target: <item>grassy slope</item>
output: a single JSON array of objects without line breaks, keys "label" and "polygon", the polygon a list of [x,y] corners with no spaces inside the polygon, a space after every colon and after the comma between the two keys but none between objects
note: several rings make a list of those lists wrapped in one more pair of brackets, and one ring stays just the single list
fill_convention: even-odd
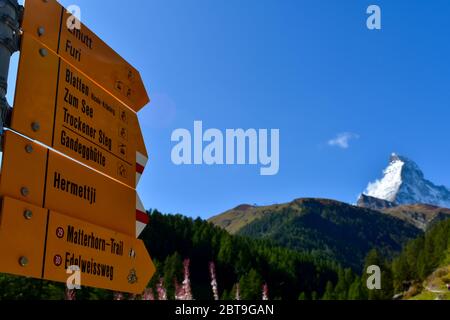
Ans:
[{"label": "grassy slope", "polygon": [[208,221],[219,227],[223,228],[231,234],[235,234],[244,227],[249,224],[271,213],[275,212],[279,212],[288,207],[290,204],[282,204],[280,205],[264,206],[260,207],[248,205],[241,205],[235,208],[209,219]]},{"label": "grassy slope", "polygon": [[[411,300],[450,300],[450,291],[446,288],[446,283],[450,283],[450,250],[447,250],[446,258],[439,269],[438,269],[425,281],[423,285],[424,289],[421,293],[411,298]],[[443,293],[432,292],[430,291],[440,291]]]},{"label": "grassy slope", "polygon": [[246,205],[240,206],[210,220],[214,224],[225,229],[230,233],[275,241],[279,245],[305,252],[311,252],[359,270],[366,254],[373,248],[377,248],[387,256],[400,250],[403,243],[419,234],[419,230],[399,219],[368,209],[353,206],[337,201],[321,199],[297,199],[290,203],[263,207],[257,207]]},{"label": "grassy slope", "polygon": [[405,205],[387,209],[382,210],[380,211],[384,213],[396,217],[416,226],[417,227],[425,231],[431,226],[438,222],[450,217],[450,209],[442,208],[434,206],[421,204],[415,205]]},{"label": "grassy slope", "polygon": [[412,300],[450,300],[450,291],[446,287],[446,283],[450,282],[450,265],[439,269],[430,276],[424,283],[424,290],[419,294],[410,299]]}]

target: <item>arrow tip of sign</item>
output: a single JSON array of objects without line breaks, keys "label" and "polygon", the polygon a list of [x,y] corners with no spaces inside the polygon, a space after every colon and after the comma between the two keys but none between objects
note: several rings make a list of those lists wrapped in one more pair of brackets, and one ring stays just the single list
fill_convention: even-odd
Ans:
[{"label": "arrow tip of sign", "polygon": [[135,72],[137,76],[136,82],[139,84],[138,87],[139,96],[137,97],[134,110],[136,113],[143,109],[145,107],[150,103],[151,103],[151,100],[145,87],[143,80],[139,71],[135,70]]},{"label": "arrow tip of sign", "polygon": [[140,272],[140,278],[144,280],[139,282],[142,287],[142,292],[144,291],[156,271],[156,268],[147,250],[143,241],[141,240],[137,240],[136,245],[136,253],[137,251],[136,259],[136,263],[139,268]]}]

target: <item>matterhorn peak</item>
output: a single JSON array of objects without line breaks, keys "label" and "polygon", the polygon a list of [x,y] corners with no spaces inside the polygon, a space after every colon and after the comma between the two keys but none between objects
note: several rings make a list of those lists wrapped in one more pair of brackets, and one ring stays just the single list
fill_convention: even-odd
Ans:
[{"label": "matterhorn peak", "polygon": [[394,203],[398,205],[411,204],[428,204],[443,207],[450,208],[450,190],[443,186],[437,186],[431,182],[425,179],[424,174],[416,163],[406,157],[393,153],[390,158],[389,165],[384,171],[381,179],[369,184],[363,195]]},{"label": "matterhorn peak", "polygon": [[389,163],[391,164],[397,162],[409,163],[414,162],[409,159],[403,156],[396,153],[392,153],[390,159]]},{"label": "matterhorn peak", "polygon": [[402,172],[405,176],[405,173],[410,175],[413,173],[418,176],[422,179],[424,179],[424,175],[422,171],[418,165],[412,160],[404,156],[396,154],[397,153],[392,153],[389,166],[395,165],[398,164],[402,164]]},{"label": "matterhorn peak", "polygon": [[396,153],[392,153],[391,155],[390,162],[401,161],[400,156]]}]

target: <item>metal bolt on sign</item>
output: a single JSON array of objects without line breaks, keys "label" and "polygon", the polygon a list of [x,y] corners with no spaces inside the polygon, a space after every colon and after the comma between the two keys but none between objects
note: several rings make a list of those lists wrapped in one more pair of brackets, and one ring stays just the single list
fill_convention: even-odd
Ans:
[{"label": "metal bolt on sign", "polygon": [[45,28],[43,27],[39,27],[38,30],[38,34],[39,36],[43,36],[45,33]]},{"label": "metal bolt on sign", "polygon": [[42,57],[46,57],[48,55],[48,51],[44,48],[41,48],[39,51],[39,52]]},{"label": "metal bolt on sign", "polygon": [[37,122],[33,122],[31,125],[33,131],[36,132],[40,130],[40,124]]},{"label": "metal bolt on sign", "polygon": [[33,216],[33,214],[31,210],[25,210],[24,212],[24,216],[26,220],[31,220]]},{"label": "metal bolt on sign", "polygon": [[28,154],[29,152],[29,154],[33,152],[33,148],[32,145],[28,144],[29,145],[26,145],[25,149]]},{"label": "metal bolt on sign", "polygon": [[19,262],[20,266],[25,267],[29,264],[29,261],[27,257],[22,256],[21,258],[20,256]]},{"label": "metal bolt on sign", "polygon": [[29,194],[29,189],[25,187],[22,187],[21,190],[21,195],[25,197],[27,197]]}]

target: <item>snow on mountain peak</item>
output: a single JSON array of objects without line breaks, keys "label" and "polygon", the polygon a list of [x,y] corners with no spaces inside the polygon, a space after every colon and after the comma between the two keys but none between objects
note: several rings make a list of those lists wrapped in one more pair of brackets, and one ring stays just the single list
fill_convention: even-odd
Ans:
[{"label": "snow on mountain peak", "polygon": [[395,202],[396,196],[402,184],[402,170],[405,163],[398,158],[396,154],[391,155],[391,160],[389,166],[384,170],[382,179],[369,184],[364,194],[373,197],[380,199],[386,200],[391,202]]},{"label": "snow on mountain peak", "polygon": [[407,204],[414,204],[418,203],[427,204],[450,208],[450,190],[442,186],[437,186],[425,179],[423,172],[415,162],[394,152],[391,156],[389,165],[384,171],[381,179],[369,184],[364,194],[368,196],[396,203],[400,205]]}]

